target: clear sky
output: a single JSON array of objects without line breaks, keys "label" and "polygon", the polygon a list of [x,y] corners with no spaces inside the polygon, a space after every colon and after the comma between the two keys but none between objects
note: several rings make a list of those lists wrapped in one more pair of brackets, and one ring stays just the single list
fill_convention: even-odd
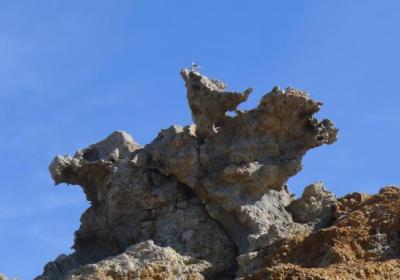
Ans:
[{"label": "clear sky", "polygon": [[159,130],[173,124],[187,125],[191,122],[190,112],[186,103],[185,89],[178,71],[195,61],[202,65],[204,75],[225,80],[233,91],[253,87],[255,91],[243,108],[255,106],[260,98],[275,85],[298,87],[325,104],[318,116],[331,118],[340,130],[339,141],[333,145],[321,147],[309,152],[304,160],[304,170],[288,182],[290,190],[299,195],[305,185],[318,180],[324,181],[327,187],[339,195],[354,191],[375,192],[384,185],[400,183],[399,160],[400,126],[398,89],[400,60],[400,1],[338,0],[268,1],[264,0],[244,1],[229,0],[177,1],[123,0],[113,1],[91,0],[21,0],[0,2],[0,224],[0,272],[26,280],[40,274],[45,263],[63,253],[69,253],[73,240],[73,231],[78,228],[80,215],[88,205],[80,188],[72,186],[54,186],[46,168],[55,154],[72,154],[77,150],[102,139],[116,129],[128,131],[140,144],[146,144],[156,136]]}]

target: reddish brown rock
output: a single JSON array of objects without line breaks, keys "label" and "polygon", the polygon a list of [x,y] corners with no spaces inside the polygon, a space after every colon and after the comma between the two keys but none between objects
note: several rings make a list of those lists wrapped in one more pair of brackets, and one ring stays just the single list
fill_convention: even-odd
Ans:
[{"label": "reddish brown rock", "polygon": [[264,249],[258,258],[262,260],[260,267],[261,271],[245,279],[261,279],[266,275],[270,275],[271,279],[400,279],[400,189],[396,187],[387,187],[380,190],[379,194],[370,196],[357,193],[351,194],[339,199],[336,206],[336,220],[332,226],[308,234],[298,235],[292,239],[282,240]]}]

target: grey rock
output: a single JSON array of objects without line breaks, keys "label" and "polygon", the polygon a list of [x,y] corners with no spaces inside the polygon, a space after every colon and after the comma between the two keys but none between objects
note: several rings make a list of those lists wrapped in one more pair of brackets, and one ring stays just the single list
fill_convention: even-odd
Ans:
[{"label": "grey rock", "polygon": [[[262,97],[258,106],[251,110],[238,110],[237,106],[248,99],[251,89],[241,92],[228,92],[223,82],[207,78],[197,71],[185,69],[181,73],[187,89],[187,96],[194,124],[184,127],[175,125],[161,131],[151,143],[142,148],[125,132],[117,131],[102,141],[76,152],[74,156],[56,156],[49,168],[56,184],[64,183],[81,186],[91,204],[81,218],[81,227],[75,232],[74,253],[68,256],[63,255],[47,265],[39,280],[68,279],[107,279],[105,275],[113,275],[114,279],[134,279],[159,268],[166,272],[164,279],[231,279],[237,270],[239,275],[250,271],[260,263],[256,251],[297,233],[320,227],[330,216],[329,208],[334,199],[323,189],[316,187],[307,188],[302,198],[296,201],[285,183],[300,170],[302,157],[309,149],[336,141],[337,130],[330,120],[319,121],[312,116],[320,109],[321,103],[312,100],[305,92],[291,88],[282,91],[278,86]],[[176,278],[178,274],[184,278]]]},{"label": "grey rock", "polygon": [[115,131],[101,142],[91,145],[87,148],[77,151],[75,157],[81,157],[88,161],[97,161],[102,159],[105,160],[111,160],[115,161],[120,158],[126,158],[130,156],[134,151],[139,149],[142,147],[138,144],[137,144],[129,134],[123,131]]},{"label": "grey rock", "polygon": [[265,242],[270,242],[305,229],[304,225],[293,222],[291,214],[285,209],[293,199],[286,189],[286,181],[301,169],[301,159],[307,150],[324,144],[330,144],[336,141],[337,130],[329,120],[317,121],[312,115],[319,110],[321,103],[311,100],[305,92],[289,88],[283,91],[276,87],[262,98],[257,108],[249,111],[242,111],[234,117],[227,116],[225,112],[235,110],[239,103],[245,101],[250,91],[242,93],[225,92],[226,84],[203,76],[199,72],[186,69],[181,72],[186,84],[187,95],[195,126],[171,128],[145,147],[150,159],[148,165],[166,175],[175,177],[181,182],[191,187],[207,206],[210,215],[221,223],[232,237],[242,253],[254,250]]},{"label": "grey rock", "polygon": [[146,145],[144,149],[147,156],[141,155],[142,158],[147,157],[146,166],[150,168],[156,169],[163,173],[164,175],[178,177],[181,182],[189,186],[193,186],[196,184],[200,171],[198,138],[195,135],[196,126],[195,125],[184,127],[175,125],[161,131],[157,137],[150,144]]},{"label": "grey rock", "polygon": [[81,267],[71,273],[63,278],[66,280],[108,279],[112,275],[112,279],[130,279],[134,280],[149,279],[184,280],[197,280],[204,279],[203,273],[211,267],[211,264],[205,261],[201,261],[189,256],[181,256],[175,250],[170,247],[160,247],[155,245],[153,241],[149,240],[129,247],[121,254],[101,261],[94,264],[89,264]]},{"label": "grey rock", "polygon": [[[135,167],[131,162],[131,158],[142,152],[138,150],[138,145],[132,146],[130,142],[115,141],[114,135],[123,135],[125,139],[132,139],[125,133],[116,132],[99,143],[77,152],[74,157],[68,156],[57,156],[51,164],[50,171],[56,183],[65,183],[79,185],[83,188],[92,206],[81,216],[81,226],[75,234],[74,253],[69,256],[62,256],[46,265],[44,273],[39,279],[56,279],[81,265],[98,262],[105,258],[122,253],[128,246],[151,239],[159,246],[170,246],[180,254],[187,255],[209,262],[211,266],[205,275],[210,276],[229,271],[235,265],[235,247],[229,236],[221,226],[209,216],[203,204],[196,199],[195,195],[191,189],[177,180],[173,177],[168,177],[153,169]],[[124,156],[110,160],[105,157],[85,159],[85,151],[96,149],[103,151],[99,155],[107,155],[116,149],[125,151]],[[187,238],[188,232],[192,232],[191,237]]]},{"label": "grey rock", "polygon": [[263,259],[262,256],[259,252],[255,251],[256,252],[251,252],[241,255],[238,256],[237,259],[239,269],[236,273],[236,277],[240,279],[242,277],[249,274],[254,273],[252,272],[257,271],[262,267],[263,263]]},{"label": "grey rock", "polygon": [[188,100],[190,108],[192,112],[192,117],[197,126],[196,129],[196,135],[200,138],[213,135],[217,132],[218,126],[226,117],[226,112],[236,110],[237,106],[241,103],[247,100],[249,94],[251,93],[252,89],[248,89],[242,93],[234,92],[225,92],[226,84],[221,81],[209,79],[205,76],[201,75],[199,72],[187,69],[183,69],[181,73],[186,85],[188,92]]},{"label": "grey rock", "polygon": [[292,215],[295,222],[302,223],[310,225],[314,229],[318,229],[324,227],[330,226],[334,219],[334,215],[335,205],[337,201],[335,195],[331,192],[327,191],[322,182],[317,182],[310,185],[305,188],[301,197],[290,204],[287,208]]}]

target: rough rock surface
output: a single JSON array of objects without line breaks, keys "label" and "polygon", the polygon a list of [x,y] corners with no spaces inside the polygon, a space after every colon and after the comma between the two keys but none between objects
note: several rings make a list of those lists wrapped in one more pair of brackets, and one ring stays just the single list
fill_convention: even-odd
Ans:
[{"label": "rough rock surface", "polygon": [[294,221],[300,223],[305,223],[310,225],[313,229],[317,229],[328,226],[332,223],[334,218],[333,214],[337,200],[333,193],[326,190],[322,182],[317,182],[306,187],[303,192],[301,198],[294,201],[287,207],[288,210],[292,215]]},{"label": "rough rock surface", "polygon": [[81,227],[75,232],[74,253],[68,256],[62,255],[45,266],[43,274],[35,279],[42,280],[65,279],[230,279],[238,278],[255,279],[338,279],[378,279],[373,277],[388,279],[398,276],[399,229],[399,188],[384,188],[378,196],[368,196],[356,193],[338,199],[319,182],[307,186],[298,200],[288,190],[286,182],[302,168],[301,159],[309,149],[336,141],[337,130],[329,119],[319,121],[312,115],[319,111],[321,103],[312,100],[305,92],[291,88],[282,90],[277,87],[262,97],[258,107],[248,111],[238,110],[238,105],[246,100],[252,89],[241,92],[228,92],[223,82],[210,79],[196,71],[185,69],[181,73],[187,89],[187,96],[194,124],[184,127],[175,125],[161,131],[151,143],[142,147],[125,132],[117,131],[102,141],[76,152],[74,156],[57,156],[49,166],[54,182],[81,185],[91,205],[81,217]]},{"label": "rough rock surface", "polygon": [[396,187],[387,187],[380,190],[379,194],[371,196],[354,193],[339,199],[335,213],[336,219],[332,226],[304,235],[299,235],[294,238],[280,241],[262,250],[255,259],[261,271],[245,279],[264,279],[265,275],[269,275],[273,279],[400,279],[400,189]]},{"label": "rough rock surface", "polygon": [[[317,121],[312,115],[319,110],[321,103],[311,100],[305,92],[289,88],[283,91],[276,87],[262,98],[257,108],[249,111],[239,111],[235,108],[242,102],[246,100],[250,90],[243,93],[224,92],[225,86],[222,82],[211,80],[195,71],[183,70],[181,74],[186,84],[189,104],[192,110],[194,126],[183,128],[174,126],[163,132],[150,144],[144,149],[147,154],[147,162],[166,176],[172,176],[192,188],[205,205],[210,215],[221,223],[235,242],[241,253],[255,250],[259,247],[305,229],[302,225],[293,222],[291,215],[284,209],[293,199],[287,190],[286,185],[288,178],[294,175],[300,170],[302,157],[308,149],[322,145],[333,143],[336,139],[337,130],[329,120]],[[233,118],[225,113],[229,110],[238,112]]]},{"label": "rough rock surface", "polygon": [[80,184],[92,206],[81,216],[81,226],[75,234],[74,253],[69,256],[62,256],[45,266],[45,275],[54,275],[49,278],[43,277],[43,279],[57,279],[76,267],[80,265],[97,262],[107,257],[122,253],[128,246],[143,241],[152,240],[158,245],[172,247],[180,254],[202,259],[212,263],[205,275],[217,275],[221,273],[230,273],[234,266],[235,248],[229,236],[217,222],[210,218],[201,202],[195,195],[192,190],[174,178],[165,176],[156,170],[147,168],[138,168],[131,162],[140,146],[134,142],[130,136],[123,132],[117,131],[102,141],[76,153],[74,157],[66,156],[57,156],[50,165],[50,171],[56,183]]},{"label": "rough rock surface", "polygon": [[178,254],[170,247],[161,247],[154,245],[153,241],[147,241],[127,248],[124,253],[114,257],[99,262],[95,264],[91,264],[85,265],[72,272],[68,277],[75,280],[100,279],[162,279],[199,280],[204,279],[202,274],[210,268],[211,264],[205,261],[200,261],[188,256],[184,257]]}]

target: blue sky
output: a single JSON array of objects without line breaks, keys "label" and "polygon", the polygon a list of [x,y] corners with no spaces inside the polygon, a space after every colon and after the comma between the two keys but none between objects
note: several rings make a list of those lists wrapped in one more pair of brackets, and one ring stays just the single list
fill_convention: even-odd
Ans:
[{"label": "blue sky", "polygon": [[255,106],[260,98],[275,85],[296,87],[308,91],[315,99],[325,102],[318,116],[331,118],[341,130],[339,140],[335,145],[321,147],[309,152],[304,160],[304,170],[289,182],[289,188],[298,195],[307,184],[321,179],[330,190],[340,195],[354,191],[375,192],[384,185],[400,183],[399,158],[400,125],[398,88],[400,57],[400,2],[363,0],[244,1],[226,0],[213,1],[143,0],[95,1],[22,0],[0,2],[0,160],[0,272],[30,280],[41,272],[44,264],[63,252],[68,254],[73,241],[73,231],[78,228],[80,215],[88,205],[79,187],[54,186],[47,170],[52,157],[58,154],[72,154],[76,150],[102,139],[116,129],[128,131],[140,144],[146,144],[156,136],[159,130],[173,124],[190,124],[191,119],[179,70],[194,61],[202,65],[205,75],[226,81],[231,89],[239,91],[252,86],[255,91],[243,108]]}]

